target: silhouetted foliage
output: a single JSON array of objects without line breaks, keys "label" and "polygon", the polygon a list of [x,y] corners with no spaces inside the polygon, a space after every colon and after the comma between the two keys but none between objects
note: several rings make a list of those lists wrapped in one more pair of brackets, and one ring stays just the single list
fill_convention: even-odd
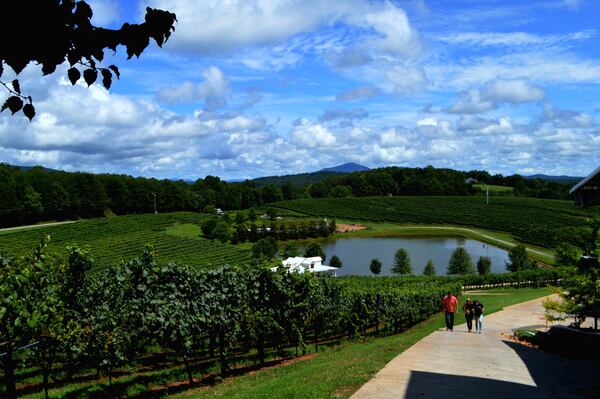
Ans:
[{"label": "silhouetted foliage", "polygon": [[[104,60],[104,50],[109,49],[116,52],[118,46],[125,46],[129,60],[133,56],[139,57],[149,44],[152,37],[160,48],[167,41],[174,30],[175,14],[157,9],[146,8],[145,21],[139,25],[126,23],[119,29],[115,30],[98,27],[91,24],[93,13],[91,8],[85,1],[63,0],[46,1],[28,0],[20,0],[3,3],[3,20],[0,26],[0,35],[4,40],[0,50],[0,78],[2,77],[4,64],[9,65],[18,76],[31,61],[40,64],[44,75],[52,74],[66,59],[71,67],[66,74],[73,85],[81,78],[83,69],[83,77],[88,86],[96,82],[100,71],[103,86],[109,90],[113,77],[120,78],[119,68],[113,64],[103,68],[97,64]],[[0,110],[8,109],[14,114],[21,110],[30,120],[36,115],[31,96],[22,95],[19,81],[15,79],[9,84],[1,82],[10,94]]]}]

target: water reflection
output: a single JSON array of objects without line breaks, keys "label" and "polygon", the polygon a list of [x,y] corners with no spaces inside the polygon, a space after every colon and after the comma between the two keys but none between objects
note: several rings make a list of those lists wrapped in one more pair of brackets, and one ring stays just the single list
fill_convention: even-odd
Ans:
[{"label": "water reflection", "polygon": [[413,274],[422,274],[423,270],[429,259],[433,261],[437,274],[444,275],[452,252],[457,247],[464,247],[469,253],[475,265],[480,256],[487,256],[492,260],[491,272],[500,273],[506,272],[505,263],[508,258],[508,252],[499,248],[476,240],[460,237],[433,237],[419,238],[411,237],[407,238],[389,237],[382,238],[364,237],[352,237],[321,243],[328,260],[335,254],[343,261],[343,267],[337,275],[370,275],[369,264],[373,258],[378,258],[383,264],[381,275],[392,275],[391,270],[395,253],[400,248],[406,249],[410,255]]}]

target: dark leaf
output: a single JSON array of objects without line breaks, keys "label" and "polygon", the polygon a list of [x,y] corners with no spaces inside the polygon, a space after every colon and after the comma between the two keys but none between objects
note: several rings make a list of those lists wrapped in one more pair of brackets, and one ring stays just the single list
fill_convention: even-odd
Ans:
[{"label": "dark leaf", "polygon": [[50,63],[44,63],[42,67],[42,69],[43,75],[47,75],[53,73],[56,69],[56,64],[52,62],[48,62]]},{"label": "dark leaf", "polygon": [[23,106],[23,102],[20,97],[14,96],[10,96],[5,102],[0,110],[0,112],[4,112],[3,111],[8,108],[11,111],[13,115],[20,110]]},{"label": "dark leaf", "polygon": [[120,78],[120,73],[118,69],[115,65],[110,65],[108,68],[114,72],[118,79]]},{"label": "dark leaf", "polygon": [[76,64],[77,62],[81,60],[81,55],[79,52],[72,50],[67,54],[67,58],[69,62],[70,66],[72,66]]},{"label": "dark leaf", "polygon": [[76,4],[77,7],[73,15],[77,23],[81,25],[90,25],[90,19],[92,18],[93,14],[91,7],[84,1],[78,1]]},{"label": "dark leaf", "polygon": [[103,78],[102,82],[104,86],[107,90],[110,89],[112,81],[112,75],[109,70],[105,69],[102,69],[101,71]]},{"label": "dark leaf", "polygon": [[21,94],[21,91],[19,81],[16,79],[12,81],[12,85],[16,93]]},{"label": "dark leaf", "polygon": [[80,79],[81,75],[80,71],[76,68],[73,67],[68,70],[68,75],[69,79],[73,86],[74,85],[75,85],[78,80]]},{"label": "dark leaf", "polygon": [[97,77],[97,71],[92,69],[86,69],[83,74],[85,80],[88,85],[88,87],[96,81]]},{"label": "dark leaf", "polygon": [[33,105],[31,104],[25,104],[23,107],[23,113],[24,113],[26,117],[28,117],[30,121],[35,117],[35,109]]}]

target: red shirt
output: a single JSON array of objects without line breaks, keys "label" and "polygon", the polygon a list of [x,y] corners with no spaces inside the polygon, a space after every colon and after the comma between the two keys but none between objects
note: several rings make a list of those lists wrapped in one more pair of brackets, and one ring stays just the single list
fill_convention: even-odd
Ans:
[{"label": "red shirt", "polygon": [[456,297],[452,295],[449,296],[447,295],[443,297],[443,306],[445,311],[453,313],[453,312],[457,311],[458,307],[458,301]]}]

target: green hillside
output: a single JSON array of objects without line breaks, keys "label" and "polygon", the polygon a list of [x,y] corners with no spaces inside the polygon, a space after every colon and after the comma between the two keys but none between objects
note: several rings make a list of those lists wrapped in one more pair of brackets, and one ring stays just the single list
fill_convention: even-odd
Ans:
[{"label": "green hillside", "polygon": [[183,262],[195,267],[207,267],[215,265],[244,263],[250,259],[250,252],[235,246],[188,235],[174,234],[170,226],[181,225],[198,224],[207,216],[190,212],[132,215],[107,218],[85,220],[74,223],[20,230],[0,232],[0,250],[16,257],[30,252],[45,234],[51,235],[51,249],[65,256],[67,245],[75,244],[88,247],[98,266],[102,268],[128,258],[138,255],[146,244],[151,244],[157,253],[159,262],[168,262],[172,261]]},{"label": "green hillside", "polygon": [[486,229],[509,232],[517,239],[523,242],[551,248],[562,242],[577,243],[578,231],[583,225],[585,218],[598,210],[582,210],[569,201],[552,200],[512,197],[494,197],[487,206],[483,197],[453,197],[421,196],[419,197],[381,197],[305,199],[279,202],[271,205],[279,209],[280,214],[290,211],[313,216],[325,216],[340,219],[350,219],[377,222],[428,224],[448,224],[481,227]]}]

